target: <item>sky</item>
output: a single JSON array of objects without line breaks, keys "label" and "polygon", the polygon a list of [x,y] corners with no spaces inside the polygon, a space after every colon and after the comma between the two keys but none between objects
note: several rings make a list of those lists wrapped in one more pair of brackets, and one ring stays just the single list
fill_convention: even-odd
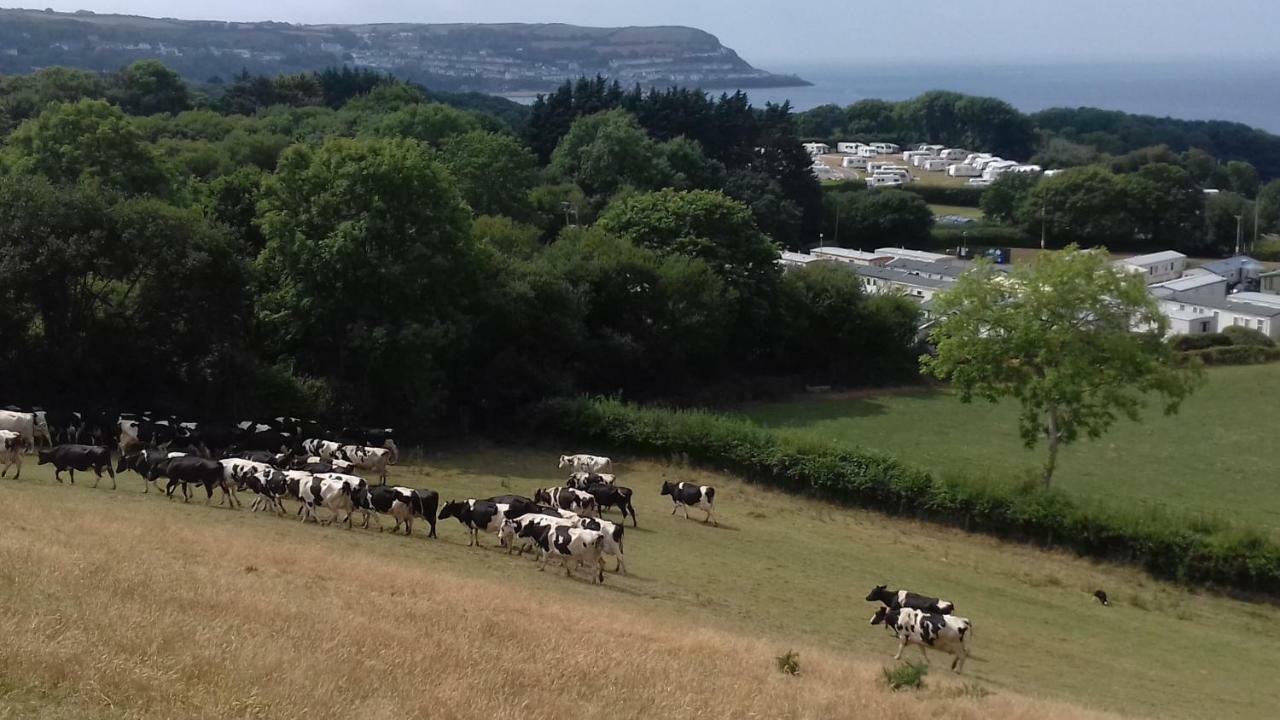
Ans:
[{"label": "sky", "polygon": [[852,63],[1009,62],[1221,60],[1262,61],[1280,59],[1280,45],[1273,39],[1280,24],[1280,0],[888,0],[629,0],[273,0],[69,0],[36,0],[31,6],[210,20],[270,20],[303,23],[429,22],[562,22],[586,25],[687,25],[709,31],[753,64],[765,67]]}]

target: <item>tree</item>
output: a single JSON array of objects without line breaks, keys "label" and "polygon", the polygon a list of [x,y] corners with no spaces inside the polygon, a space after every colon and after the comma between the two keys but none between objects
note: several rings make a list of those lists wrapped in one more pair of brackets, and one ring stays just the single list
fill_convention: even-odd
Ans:
[{"label": "tree", "polygon": [[576,184],[589,196],[598,200],[607,198],[626,185],[642,190],[651,190],[662,186],[669,178],[669,171],[656,143],[629,113],[619,110],[613,110],[585,116],[575,121],[552,153],[549,171],[555,177]]},{"label": "tree", "polygon": [[1259,192],[1257,201],[1259,205],[1259,231],[1268,233],[1280,232],[1280,180],[1273,180],[1265,185]]},{"label": "tree", "polygon": [[1049,242],[1059,246],[1075,241],[1088,246],[1112,243],[1119,244],[1132,243],[1135,233],[1135,222],[1123,186],[1115,174],[1103,168],[1091,166],[1066,170],[1056,176],[1044,178],[1033,188],[1019,212],[1019,220],[1028,233],[1039,235],[1043,226]]},{"label": "tree", "polygon": [[1042,475],[1045,488],[1051,487],[1060,448],[1084,436],[1097,439],[1121,416],[1138,421],[1148,393],[1163,397],[1166,413],[1174,413],[1201,378],[1199,367],[1180,367],[1164,337],[1168,323],[1140,277],[1113,268],[1106,252],[1082,250],[1073,245],[1062,251],[1040,255],[1031,263],[1017,266],[1007,280],[985,263],[960,278],[953,290],[934,299],[934,311],[939,320],[929,334],[937,354],[921,359],[923,371],[953,383],[965,403],[979,397],[993,403],[1012,396],[1020,403],[1019,431],[1028,449],[1046,439],[1048,454]]},{"label": "tree", "polygon": [[1027,173],[1003,173],[982,193],[980,205],[984,215],[988,220],[1006,224],[1013,224],[1017,221],[1019,212],[1034,188],[1041,179],[1038,175]]},{"label": "tree", "polygon": [[1160,163],[1146,164],[1136,173],[1119,176],[1118,180],[1128,204],[1138,234],[1156,246],[1195,252],[1203,249],[1205,195],[1185,170],[1175,165]]},{"label": "tree", "polygon": [[839,242],[847,246],[869,248],[927,243],[934,220],[933,213],[920,195],[905,191],[889,189],[885,190],[864,190],[828,194],[828,209],[825,214],[826,226],[825,236],[834,242],[837,221],[839,225]]},{"label": "tree", "polygon": [[373,128],[373,134],[378,137],[397,138],[410,138],[438,146],[451,137],[482,129],[475,115],[438,103],[410,105],[387,115]]},{"label": "tree", "polygon": [[7,142],[18,163],[58,183],[73,183],[82,180],[95,181],[130,194],[161,194],[168,190],[169,181],[159,161],[128,118],[119,109],[101,100],[84,100],[74,103],[53,103],[37,117],[25,122],[9,136]]},{"label": "tree", "polygon": [[1259,174],[1252,164],[1242,161],[1234,160],[1225,164],[1230,190],[1249,199],[1255,197],[1261,184]]},{"label": "tree", "polygon": [[477,215],[503,215],[515,219],[527,219],[531,212],[529,193],[537,183],[536,157],[513,137],[491,132],[473,131],[445,140],[440,157],[457,182],[459,191]]},{"label": "tree", "polygon": [[157,60],[140,60],[128,66],[110,78],[109,98],[129,114],[147,116],[159,113],[175,114],[191,109],[191,96],[185,81],[175,72]]},{"label": "tree", "polygon": [[423,419],[442,408],[448,397],[448,373],[465,349],[468,311],[478,292],[478,277],[484,272],[468,230],[470,214],[445,169],[426,146],[414,140],[363,140],[333,139],[316,148],[296,146],[284,152],[275,175],[265,181],[258,219],[267,243],[257,263],[262,283],[258,312],[273,351],[296,358],[301,371],[338,380],[361,409],[407,420]]},{"label": "tree", "polygon": [[1217,253],[1234,253],[1239,240],[1241,253],[1253,237],[1254,210],[1253,204],[1240,195],[1229,192],[1221,192],[1206,199],[1205,206],[1205,248]]}]

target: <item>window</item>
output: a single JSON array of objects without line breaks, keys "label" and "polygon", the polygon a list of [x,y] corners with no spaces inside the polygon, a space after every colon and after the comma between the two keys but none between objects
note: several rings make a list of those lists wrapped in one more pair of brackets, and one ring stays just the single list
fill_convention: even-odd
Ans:
[{"label": "window", "polygon": [[1256,322],[1257,328],[1260,332],[1262,330],[1264,325],[1264,321],[1261,319],[1257,319]]}]

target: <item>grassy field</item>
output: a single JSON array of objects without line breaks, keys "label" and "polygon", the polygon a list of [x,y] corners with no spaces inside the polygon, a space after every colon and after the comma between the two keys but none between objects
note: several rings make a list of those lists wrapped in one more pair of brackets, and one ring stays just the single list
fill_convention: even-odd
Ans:
[{"label": "grassy field", "polygon": [[984,215],[981,209],[969,207],[948,205],[939,205],[931,204],[929,206],[935,217],[952,215],[980,220],[983,219]]},{"label": "grassy field", "polygon": [[[1205,515],[1238,524],[1262,528],[1280,539],[1280,494],[1275,493],[1278,469],[1273,445],[1280,422],[1280,365],[1212,368],[1206,385],[1186,402],[1178,416],[1165,417],[1158,407],[1149,408],[1140,424],[1122,421],[1099,441],[1084,440],[1062,452],[1055,484],[1085,501],[1141,508],[1154,513]],[[1024,450],[1017,429],[1015,402],[963,404],[948,390],[913,389],[885,394],[803,399],[744,408],[749,417],[782,433],[862,446],[888,452],[907,462],[942,473],[962,473],[985,480],[1017,482],[1036,472],[1043,462],[1044,448]]]},{"label": "grassy field", "polygon": [[[642,462],[623,463],[618,472],[637,493],[640,528],[627,528],[629,577],[610,576],[601,588],[493,548],[467,549],[463,527],[450,519],[436,541],[300,524],[293,520],[141,495],[141,481],[131,476],[115,491],[54,484],[45,468],[28,467],[22,481],[4,480],[0,517],[0,717],[87,718],[390,716],[401,717],[835,718],[1073,718],[1094,716],[1089,708],[1147,717],[1272,717],[1280,694],[1274,675],[1274,647],[1280,639],[1280,610],[1183,592],[1128,570],[783,495],[713,474]],[[953,677],[938,654],[925,692],[889,694],[879,680],[897,644],[880,629],[865,625],[873,608],[861,598],[880,581],[945,595],[974,623],[974,653],[963,677]],[[439,489],[443,499],[534,489],[558,479],[552,452],[482,449],[427,456],[417,467],[395,467],[392,481]],[[716,483],[721,528],[673,517],[657,488],[665,477]],[[800,677],[779,674],[772,658],[790,649],[800,652]],[[1102,609],[1089,595],[1098,586],[1110,592],[1114,606]]]}]

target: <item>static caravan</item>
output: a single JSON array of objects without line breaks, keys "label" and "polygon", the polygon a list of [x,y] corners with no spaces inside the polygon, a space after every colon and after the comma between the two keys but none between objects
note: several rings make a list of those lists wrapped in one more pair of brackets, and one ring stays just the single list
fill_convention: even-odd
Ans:
[{"label": "static caravan", "polygon": [[979,177],[983,173],[976,166],[966,163],[952,165],[947,168],[947,174],[951,177]]},{"label": "static caravan", "polygon": [[938,153],[938,157],[945,160],[956,161],[964,161],[969,155],[968,150],[951,148],[942,150]]},{"label": "static caravan", "polygon": [[875,149],[879,154],[885,155],[896,154],[900,152],[900,148],[898,145],[891,143],[872,143],[871,147]]},{"label": "static caravan", "polygon": [[856,154],[861,157],[868,158],[877,157],[880,153],[873,146],[864,146],[859,148]]},{"label": "static caravan", "polygon": [[932,157],[931,153],[924,151],[907,151],[902,153],[903,162],[912,163],[915,158],[927,158]]},{"label": "static caravan", "polygon": [[895,174],[877,174],[870,177],[866,178],[865,183],[868,188],[887,187],[901,187],[907,182],[903,176]]},{"label": "static caravan", "polygon": [[949,166],[953,165],[953,161],[939,158],[933,158],[925,160],[920,166],[922,169],[929,172],[936,172],[945,171]]},{"label": "static caravan", "polygon": [[1005,172],[1012,171],[1020,165],[1014,161],[1001,160],[987,164],[983,170],[982,178],[993,181]]},{"label": "static caravan", "polygon": [[1041,173],[1043,170],[1041,166],[1032,164],[1020,164],[1007,170],[1013,172],[1027,174]]},{"label": "static caravan", "polygon": [[830,154],[830,146],[823,143],[818,143],[804,143],[803,146],[810,155],[821,155]]},{"label": "static caravan", "polygon": [[868,165],[868,159],[864,157],[852,156],[846,156],[841,159],[841,166],[845,168],[866,169]]},{"label": "static caravan", "polygon": [[938,157],[945,148],[941,145],[924,145],[919,149],[929,152],[933,157]]},{"label": "static caravan", "polygon": [[837,151],[842,154],[856,155],[865,146],[863,143],[855,142],[839,142],[837,145]]},{"label": "static caravan", "polygon": [[985,171],[987,167],[994,163],[1007,162],[1011,162],[997,156],[989,156],[976,159],[971,164],[979,170],[981,171]]}]

